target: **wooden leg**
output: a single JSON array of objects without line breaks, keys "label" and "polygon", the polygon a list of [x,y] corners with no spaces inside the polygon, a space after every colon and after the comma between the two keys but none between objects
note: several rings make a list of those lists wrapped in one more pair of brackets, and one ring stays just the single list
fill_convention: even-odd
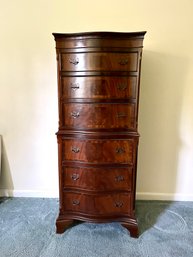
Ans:
[{"label": "wooden leg", "polygon": [[62,233],[67,229],[73,224],[73,220],[69,220],[61,219],[58,218],[56,221],[56,233],[60,234]]},{"label": "wooden leg", "polygon": [[136,220],[132,219],[131,221],[125,222],[121,222],[121,225],[125,227],[130,233],[130,236],[136,238],[138,238],[139,234],[138,227]]}]

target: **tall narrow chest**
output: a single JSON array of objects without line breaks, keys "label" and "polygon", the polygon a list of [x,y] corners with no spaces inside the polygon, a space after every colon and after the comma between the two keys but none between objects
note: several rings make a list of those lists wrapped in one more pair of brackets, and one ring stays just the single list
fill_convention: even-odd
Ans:
[{"label": "tall narrow chest", "polygon": [[144,32],[121,33],[117,32],[92,32],[86,33],[60,34],[54,33],[56,44],[58,79],[59,129],[57,133],[58,145],[59,175],[59,192],[60,204],[59,215],[56,222],[57,232],[61,233],[75,220],[99,223],[110,222],[119,222],[129,230],[132,236],[137,237],[138,229],[135,213],[136,175],[137,168],[138,130],[138,116],[140,73]]}]

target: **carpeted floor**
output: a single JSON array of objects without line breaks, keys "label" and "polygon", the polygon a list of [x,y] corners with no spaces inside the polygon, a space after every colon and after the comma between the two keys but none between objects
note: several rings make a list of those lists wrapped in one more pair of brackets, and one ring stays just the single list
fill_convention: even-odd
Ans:
[{"label": "carpeted floor", "polygon": [[25,198],[9,198],[0,200],[0,257],[97,257],[193,257],[193,202],[174,202],[152,201],[137,201],[137,214],[140,231],[140,237],[136,239],[131,238],[127,232],[127,230],[117,223],[103,224],[94,224],[82,223],[67,230],[64,234],[60,235],[55,234],[55,221],[58,209],[58,199]]}]

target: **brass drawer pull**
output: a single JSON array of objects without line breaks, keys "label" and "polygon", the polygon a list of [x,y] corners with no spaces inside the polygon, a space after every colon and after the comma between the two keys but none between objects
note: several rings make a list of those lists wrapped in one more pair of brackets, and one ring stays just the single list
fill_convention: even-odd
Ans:
[{"label": "brass drawer pull", "polygon": [[117,89],[121,90],[119,91],[123,91],[127,88],[127,84],[118,84],[117,87]]},{"label": "brass drawer pull", "polygon": [[118,182],[124,181],[124,177],[121,175],[117,175],[119,176],[115,176],[115,181]]},{"label": "brass drawer pull", "polygon": [[76,65],[79,63],[79,59],[77,58],[70,58],[69,61],[71,64]]},{"label": "brass drawer pull", "polygon": [[72,146],[71,151],[75,153],[79,153],[80,151],[81,150],[77,147],[73,147]]},{"label": "brass drawer pull", "polygon": [[80,201],[78,200],[74,200],[73,199],[72,204],[75,206],[80,204]]},{"label": "brass drawer pull", "polygon": [[80,113],[75,111],[71,112],[71,115],[74,119],[79,117],[80,115]]},{"label": "brass drawer pull", "polygon": [[74,174],[71,175],[72,180],[76,181],[77,180],[79,179],[79,174],[74,173]]},{"label": "brass drawer pull", "polygon": [[127,117],[129,115],[125,114],[127,113],[119,112],[117,115],[118,118]]},{"label": "brass drawer pull", "polygon": [[121,154],[125,153],[125,149],[121,147],[117,148],[116,147],[116,152],[117,154]]},{"label": "brass drawer pull", "polygon": [[123,205],[123,203],[121,202],[116,202],[114,203],[115,207],[121,208]]},{"label": "brass drawer pull", "polygon": [[119,62],[120,65],[127,65],[128,63],[128,59],[121,59]]},{"label": "brass drawer pull", "polygon": [[71,83],[70,85],[72,90],[74,90],[74,91],[78,89],[79,89],[79,84],[77,83]]}]

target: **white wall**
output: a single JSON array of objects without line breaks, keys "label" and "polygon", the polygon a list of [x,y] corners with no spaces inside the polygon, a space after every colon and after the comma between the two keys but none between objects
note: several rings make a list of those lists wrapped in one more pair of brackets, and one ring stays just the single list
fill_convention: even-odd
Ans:
[{"label": "white wall", "polygon": [[193,18],[192,14],[193,0],[164,0],[160,1],[154,0],[119,0],[94,1],[86,0],[73,0],[69,1],[57,0],[53,1],[49,0],[14,0],[1,2],[0,43],[0,133],[3,137],[3,154],[2,175],[0,181],[1,194],[12,194],[18,196],[57,196],[58,192],[57,163],[57,146],[55,134],[58,125],[56,68],[54,39],[50,33],[55,32],[103,31],[137,31],[148,30],[144,42],[144,51],[142,69],[139,122],[139,131],[141,135],[139,151],[137,189],[139,199],[166,199],[193,200],[193,169],[193,86],[193,46]]}]

